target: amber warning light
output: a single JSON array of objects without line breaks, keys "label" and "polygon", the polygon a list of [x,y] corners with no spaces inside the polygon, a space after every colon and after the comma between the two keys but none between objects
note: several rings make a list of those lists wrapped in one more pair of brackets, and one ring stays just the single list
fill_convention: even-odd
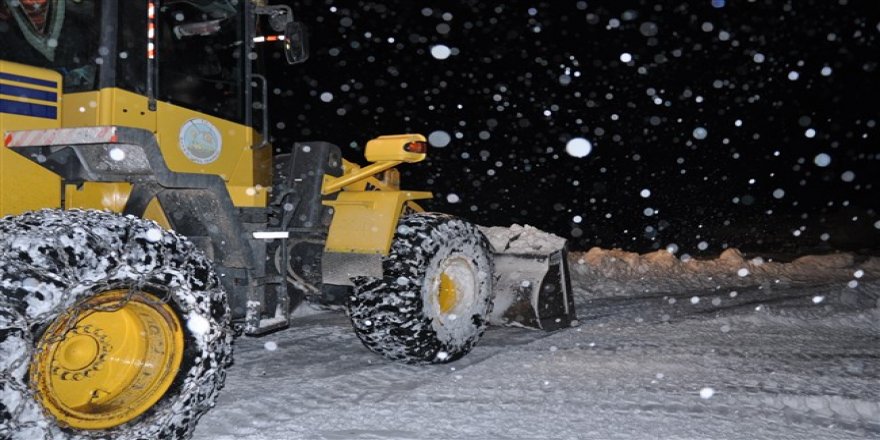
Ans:
[{"label": "amber warning light", "polygon": [[415,141],[404,144],[404,151],[412,153],[423,154],[427,154],[427,143],[420,141]]}]

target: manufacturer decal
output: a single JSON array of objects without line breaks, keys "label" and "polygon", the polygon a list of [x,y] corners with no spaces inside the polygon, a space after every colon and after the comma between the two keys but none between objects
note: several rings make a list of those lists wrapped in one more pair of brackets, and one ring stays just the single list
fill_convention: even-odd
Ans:
[{"label": "manufacturer decal", "polygon": [[189,119],[181,128],[179,135],[179,146],[188,159],[197,164],[208,164],[213,162],[219,157],[222,147],[222,138],[218,129],[208,121],[200,118]]}]

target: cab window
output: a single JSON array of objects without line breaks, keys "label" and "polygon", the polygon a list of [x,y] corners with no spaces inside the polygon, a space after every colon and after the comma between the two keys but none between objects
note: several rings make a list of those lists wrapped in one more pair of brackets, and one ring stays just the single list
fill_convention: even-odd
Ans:
[{"label": "cab window", "polygon": [[159,82],[158,99],[241,123],[244,119],[244,95],[243,86],[244,50],[242,2],[236,0],[220,1],[163,1],[159,12],[158,47]]},{"label": "cab window", "polygon": [[64,92],[92,91],[97,85],[99,63],[103,62],[103,54],[99,51],[100,31],[99,20],[100,14],[99,1],[91,0],[72,1],[58,0],[23,0],[15,1],[1,0],[0,5],[0,59],[28,65],[56,70],[64,76]]}]

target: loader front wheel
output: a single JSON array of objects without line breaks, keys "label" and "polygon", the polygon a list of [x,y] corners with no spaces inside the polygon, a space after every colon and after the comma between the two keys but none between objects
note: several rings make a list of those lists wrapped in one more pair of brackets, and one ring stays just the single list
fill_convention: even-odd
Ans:
[{"label": "loader front wheel", "polygon": [[94,436],[118,439],[164,438],[189,439],[199,417],[211,407],[225,378],[225,369],[231,358],[230,312],[225,294],[208,260],[189,241],[147,220],[101,212],[46,210],[0,219],[0,431],[0,438],[82,438]]},{"label": "loader front wheel", "polygon": [[435,213],[421,213],[404,217],[399,223],[389,255],[383,260],[384,278],[362,277],[355,279],[355,289],[350,299],[349,312],[356,333],[367,348],[390,359],[414,364],[451,362],[467,354],[481,337],[487,325],[486,318],[491,311],[492,273],[492,261],[487,240],[476,226],[454,217]]}]

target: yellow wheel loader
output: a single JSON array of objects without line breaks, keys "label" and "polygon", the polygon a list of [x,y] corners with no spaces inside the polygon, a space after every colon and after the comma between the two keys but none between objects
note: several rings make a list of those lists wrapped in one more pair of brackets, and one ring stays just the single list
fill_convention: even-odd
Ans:
[{"label": "yellow wheel loader", "polygon": [[490,322],[551,330],[570,326],[575,318],[563,241],[545,248],[516,245],[517,236],[503,236],[448,215],[426,212],[415,202],[432,197],[429,192],[401,190],[396,166],[426,159],[427,141],[419,134],[383,136],[366,143],[364,167],[344,159],[338,147],[325,142],[302,142],[283,148],[270,145],[268,83],[261,73],[269,61],[261,55],[266,45],[281,45],[289,64],[308,59],[306,33],[289,8],[254,0],[0,0],[0,239],[0,438],[64,438],[165,439],[190,437],[199,416],[213,404],[231,358],[231,342],[236,333],[257,336],[289,326],[291,311],[304,301],[345,307],[363,345],[387,358],[409,363],[447,363],[468,353]]}]

